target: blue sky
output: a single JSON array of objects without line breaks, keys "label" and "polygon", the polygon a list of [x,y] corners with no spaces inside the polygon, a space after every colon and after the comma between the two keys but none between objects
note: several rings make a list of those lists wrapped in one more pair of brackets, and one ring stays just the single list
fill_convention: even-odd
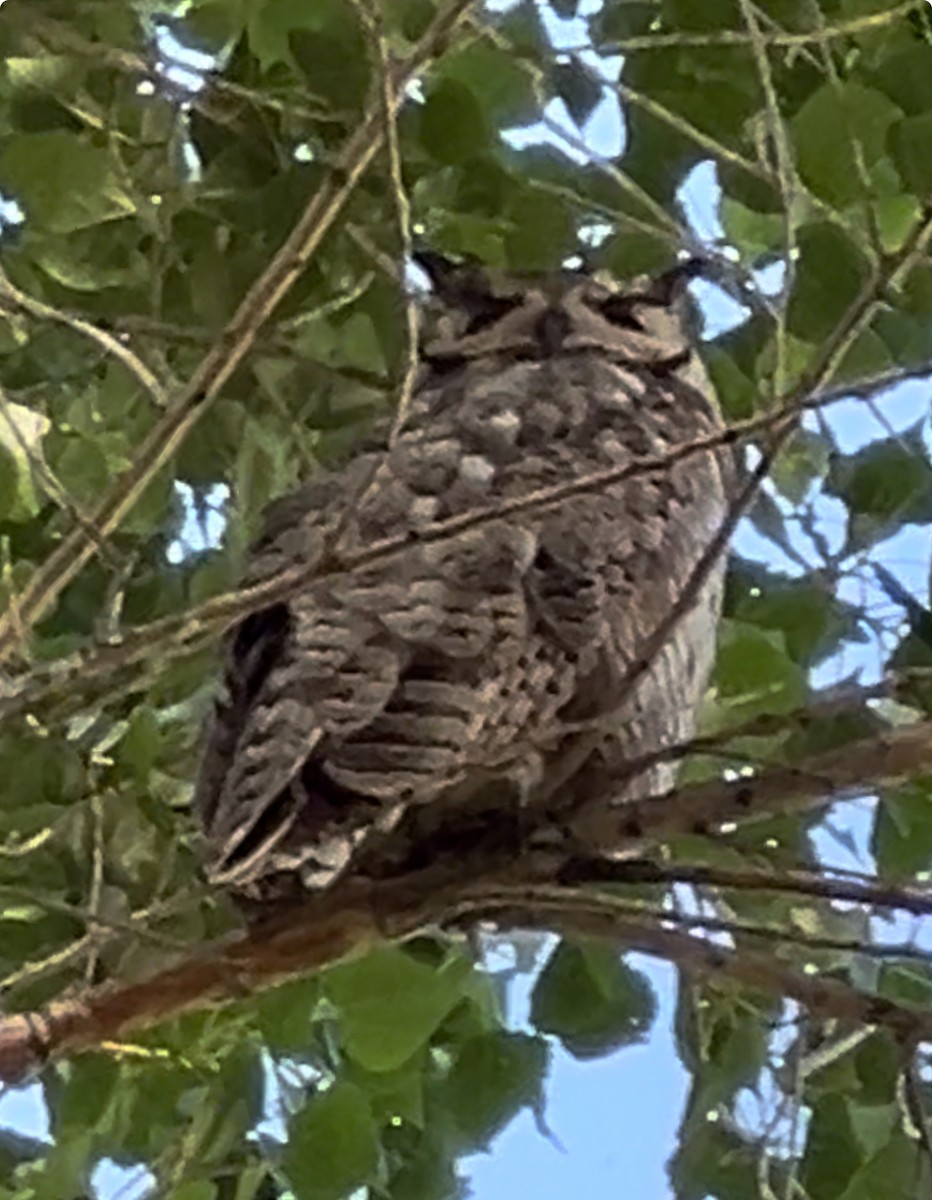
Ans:
[{"label": "blue sky", "polygon": [[[644,1200],[673,1200],[664,1165],[672,1152],[688,1080],[675,1055],[671,1030],[675,975],[670,965],[633,955],[629,960],[651,978],[661,1005],[648,1041],[596,1062],[579,1063],[556,1048],[548,1089],[547,1121],[557,1140],[542,1137],[530,1112],[523,1114],[498,1138],[490,1154],[472,1156],[462,1164],[477,1200],[508,1200],[525,1194],[537,1200],[565,1200],[569,1196],[629,1196]],[[925,601],[929,566],[928,532],[912,528],[889,540],[876,555]],[[722,236],[717,214],[718,192],[713,165],[703,164],[694,170],[682,192],[683,207],[697,235],[710,242]],[[841,449],[848,452],[887,433],[861,402],[843,400],[824,413]],[[594,156],[615,157],[624,146],[624,124],[616,98],[608,90],[580,135]],[[37,1087],[10,1091],[0,1099],[0,1125],[47,1138],[47,1119]],[[879,398],[878,405],[892,427],[900,431],[929,415],[928,384],[912,381]],[[823,857],[834,865],[865,868],[870,809],[867,802],[845,821],[859,849],[854,856],[827,833],[819,839]],[[135,1200],[147,1190],[148,1173],[101,1164],[93,1180],[99,1200]],[[693,285],[706,319],[707,338],[744,320],[744,311],[718,288],[700,281]],[[868,679],[877,673],[881,659],[877,645],[856,646],[820,671],[819,682],[826,683],[858,666]],[[794,573],[800,569],[744,523],[735,541],[740,553]],[[587,29],[582,21],[561,21],[549,14],[547,22],[556,47],[584,42]],[[833,501],[823,497],[816,503],[823,531],[831,544],[839,544],[842,515]],[[516,1028],[525,1026],[531,981],[525,977],[512,986],[510,1019]],[[556,140],[551,130],[539,125],[511,136],[514,145]],[[547,113],[575,133],[575,126],[561,102],[555,102]],[[865,585],[851,581],[843,585],[849,599],[863,604]],[[620,59],[593,60],[609,78],[616,78]],[[869,601],[882,606],[885,599],[867,584]],[[797,549],[812,562],[812,548],[801,538]],[[200,537],[193,525],[183,540],[196,543]]]}]

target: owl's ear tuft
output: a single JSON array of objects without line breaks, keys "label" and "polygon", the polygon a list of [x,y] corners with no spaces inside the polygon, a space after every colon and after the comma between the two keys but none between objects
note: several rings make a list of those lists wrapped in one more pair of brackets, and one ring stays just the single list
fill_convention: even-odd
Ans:
[{"label": "owl's ear tuft", "polygon": [[443,302],[453,307],[469,308],[491,296],[492,292],[488,278],[478,262],[457,262],[436,251],[419,248],[412,253],[413,261],[426,273],[435,292]]},{"label": "owl's ear tuft", "polygon": [[462,269],[461,265],[441,253],[425,248],[418,247],[411,252],[414,263],[423,270],[435,288],[440,288],[449,284]]},{"label": "owl's ear tuft", "polygon": [[683,261],[653,279],[648,290],[648,296],[652,301],[670,307],[683,295],[688,284],[694,279],[708,273],[711,263],[705,258],[694,256]]}]

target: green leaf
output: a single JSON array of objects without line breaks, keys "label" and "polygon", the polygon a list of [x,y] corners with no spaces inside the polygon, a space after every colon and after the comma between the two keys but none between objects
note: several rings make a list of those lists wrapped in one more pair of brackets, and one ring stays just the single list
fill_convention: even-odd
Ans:
[{"label": "green leaf", "polygon": [[916,1200],[918,1196],[928,1195],[932,1180],[927,1156],[917,1156],[915,1144],[898,1128],[877,1152],[854,1173],[840,1200]]},{"label": "green leaf", "polygon": [[603,87],[592,75],[581,62],[574,58],[567,62],[557,62],[551,70],[552,85],[556,93],[564,102],[569,113],[576,125],[581,128],[586,122],[603,97]]},{"label": "green leaf", "polygon": [[231,1200],[254,1200],[259,1194],[259,1190],[270,1174],[269,1165],[265,1160],[248,1164],[241,1170],[234,1195]]},{"label": "green leaf", "polygon": [[835,1200],[842,1195],[855,1172],[862,1164],[864,1157],[858,1145],[851,1124],[848,1105],[841,1096],[825,1095],[814,1104],[808,1132],[801,1170],[801,1180],[811,1200]]},{"label": "green leaf", "polygon": [[67,132],[51,132],[7,135],[0,153],[0,188],[23,205],[28,218],[49,230],[66,233],[136,213],[136,204],[118,173],[115,161],[106,149],[95,147]]},{"label": "green leaf", "polygon": [[849,1103],[849,1117],[853,1133],[861,1149],[868,1155],[874,1155],[887,1144],[894,1129],[898,1123],[899,1115],[898,1105],[894,1102],[878,1105],[867,1105],[856,1103]]},{"label": "green leaf", "polygon": [[436,12],[431,0],[384,0],[382,7],[393,25],[410,44],[419,40],[427,30]]},{"label": "green leaf", "polygon": [[789,656],[784,635],[731,619],[724,619],[719,636],[719,649],[714,676],[719,704],[726,709],[733,720],[743,720],[760,713],[773,713],[789,711],[802,703],[806,694],[805,673]]},{"label": "green leaf", "polygon": [[858,1046],[854,1053],[854,1058],[858,1079],[860,1083],[859,1100],[868,1105],[885,1104],[897,1098],[901,1066],[901,1055],[894,1035],[886,1030],[879,1029]]},{"label": "green leaf", "polygon": [[411,1125],[420,1130],[424,1129],[428,1121],[424,1095],[427,1074],[424,1055],[411,1056],[398,1070],[374,1072],[366,1071],[349,1062],[344,1073],[345,1078],[363,1089],[369,1101],[374,1117],[379,1124],[397,1127],[402,1123]]},{"label": "green leaf", "polygon": [[270,1050],[274,1053],[297,1053],[306,1048],[311,1038],[312,1016],[321,991],[321,981],[317,976],[288,982],[258,996],[256,1005],[259,1027]]},{"label": "green leaf", "polygon": [[171,1200],[214,1200],[217,1195],[217,1186],[208,1180],[190,1181],[182,1184],[171,1192]]},{"label": "green leaf", "polygon": [[879,311],[874,322],[874,328],[896,364],[910,368],[924,367],[932,354],[932,323],[923,316],[915,317],[900,309]]},{"label": "green leaf", "polygon": [[[108,459],[107,444],[103,435],[96,440],[74,436],[56,438],[54,430],[49,440],[49,460],[57,477],[69,495],[78,501],[84,503],[93,502],[103,493],[116,472],[128,465],[128,460],[122,456]],[[61,448],[56,453],[54,447],[55,440]]]},{"label": "green leaf", "polygon": [[887,252],[893,252],[900,249],[921,218],[921,208],[917,197],[909,194],[896,195],[879,197],[874,206],[874,210],[882,248]]},{"label": "green leaf", "polygon": [[378,373],[386,373],[386,362],[376,334],[372,318],[364,312],[354,312],[340,324],[334,359],[348,366]]},{"label": "green leaf", "polygon": [[11,451],[0,444],[0,520],[9,520],[15,510],[19,491],[20,473],[16,459]]},{"label": "green leaf", "polygon": [[34,472],[32,459],[42,461],[42,441],[52,424],[47,417],[25,406],[6,400],[0,406],[0,518],[8,520],[22,522],[36,515],[41,507],[33,476]]},{"label": "green leaf", "polygon": [[708,347],[704,353],[703,357],[711,379],[723,404],[723,410],[727,406],[726,416],[732,419],[743,419],[753,414],[758,400],[758,385],[740,369],[731,354],[725,352],[719,345],[713,344]]},{"label": "green leaf", "polygon": [[816,195],[841,209],[862,200],[864,189],[857,167],[855,145],[859,147],[864,165],[868,171],[884,153],[888,128],[902,115],[902,110],[882,93],[855,82],[827,83],[810,97],[797,114],[793,123],[800,176]]},{"label": "green leaf", "polygon": [[453,80],[447,80],[432,88],[421,111],[420,140],[425,150],[437,161],[447,164],[461,163],[482,152],[487,146],[489,135],[482,107],[471,89]]},{"label": "green leaf", "polygon": [[443,59],[441,68],[443,80],[462,85],[481,106],[488,122],[503,125],[522,125],[531,122],[540,111],[531,76],[514,54],[502,47],[489,41],[477,39]]},{"label": "green leaf", "polygon": [[69,1070],[67,1083],[59,1094],[52,1113],[53,1128],[57,1136],[67,1136],[70,1130],[94,1130],[101,1136],[108,1130],[108,1110],[117,1092],[118,1084],[126,1083],[115,1060],[101,1055],[92,1058],[78,1060]]},{"label": "green leaf", "polygon": [[73,85],[77,73],[74,60],[64,55],[43,54],[39,56],[10,56],[5,58],[4,63],[6,81],[12,89],[32,88],[53,90],[68,83]]},{"label": "green leaf", "polygon": [[542,1104],[542,1085],[549,1059],[546,1043],[541,1039],[526,1034],[502,1032],[483,1035],[465,1041],[460,1045],[456,1061],[440,1093],[454,1120],[464,1149],[486,1148],[494,1136],[525,1106],[539,1112]]},{"label": "green leaf", "polygon": [[341,1032],[347,1054],[369,1071],[388,1071],[397,1068],[429,1040],[439,1024],[462,997],[471,975],[471,967],[465,959],[453,955],[436,968],[416,960],[399,948],[385,947],[357,960],[338,966],[327,973],[324,982],[325,992],[338,1010]]},{"label": "green leaf", "polygon": [[380,1150],[378,1132],[367,1100],[361,1089],[350,1083],[337,1082],[326,1091],[312,1098],[289,1124],[288,1142],[283,1155],[283,1166],[297,1200],[342,1200],[354,1190],[371,1180],[378,1164]]},{"label": "green leaf", "polygon": [[508,263],[514,270],[541,270],[555,267],[575,245],[575,222],[572,212],[562,197],[538,191],[517,194],[508,208],[512,226],[505,240]]},{"label": "green leaf", "polygon": [[793,578],[736,558],[731,565],[728,578],[726,609],[736,619],[782,635],[790,658],[802,667],[811,667],[837,651],[843,642],[862,641],[867,637],[860,630],[861,611],[840,600],[828,583],[811,577]]},{"label": "green leaf", "polygon": [[871,837],[871,853],[875,856],[879,872],[885,878],[900,879],[928,870],[932,855],[932,780],[916,778],[894,790],[886,792],[876,810]]},{"label": "green leaf", "polygon": [[595,46],[647,33],[656,17],[656,6],[649,0],[606,0],[594,16],[592,35]]},{"label": "green leaf", "polygon": [[761,379],[761,362],[774,342],[773,323],[761,314],[755,314],[746,322],[716,339],[709,347],[704,357],[719,392],[725,416],[733,420],[752,415],[762,403],[766,394]]},{"label": "green leaf", "polygon": [[884,59],[871,73],[872,80],[908,115],[918,115],[932,111],[932,46],[927,43],[917,43]]},{"label": "green leaf", "polygon": [[771,479],[782,495],[795,504],[800,503],[812,487],[822,479],[827,470],[832,447],[827,438],[814,431],[801,429],[796,431],[779,455],[771,473]]},{"label": "green leaf", "polygon": [[932,469],[924,449],[922,429],[920,425],[895,437],[871,443],[855,454],[833,460],[825,482],[825,492],[841,499],[850,509],[848,543],[850,548],[861,548],[888,536],[908,522],[932,522]]},{"label": "green leaf", "polygon": [[315,4],[309,5],[302,0],[269,0],[265,3],[248,5],[248,36],[251,49],[264,69],[280,62],[288,62],[290,58],[289,39],[296,30],[307,30],[332,35],[347,24],[348,14],[345,6],[338,0],[315,0]]},{"label": "green leaf", "polygon": [[[723,1009],[708,1035],[706,1049],[706,1062],[704,1072],[704,1106],[709,1110],[717,1103],[733,1095],[739,1087],[752,1084],[767,1057],[767,1042],[761,1022],[757,1015],[740,1008],[727,1008]],[[710,1083],[714,1089],[714,1095],[709,1087]]]},{"label": "green leaf", "polygon": [[789,307],[787,324],[789,331],[802,340],[815,343],[832,332],[847,310],[870,274],[870,266],[862,250],[836,225],[824,221],[803,226],[798,233],[799,260],[797,266],[796,283]]},{"label": "green leaf", "polygon": [[777,251],[782,247],[785,236],[785,221],[782,213],[759,212],[746,206],[736,199],[726,194],[722,199],[720,210],[722,223],[728,238],[740,248],[743,257],[753,262],[763,255]]},{"label": "green leaf", "polygon": [[893,963],[884,964],[881,970],[878,990],[885,996],[901,1004],[923,1010],[928,1010],[932,1005],[932,972],[927,962],[905,963],[901,964]]},{"label": "green leaf", "polygon": [[627,279],[637,274],[662,269],[670,264],[670,246],[668,241],[661,236],[653,237],[642,232],[634,233],[619,232],[610,238],[599,250],[599,255],[611,273],[618,279]]},{"label": "green leaf", "polygon": [[368,91],[370,71],[368,55],[362,32],[357,23],[347,13],[342,20],[332,20],[325,30],[298,29],[290,33],[288,44],[291,55],[306,79],[308,88],[314,96],[323,98],[335,108],[353,110],[361,108]]},{"label": "green leaf", "polygon": [[590,942],[571,943],[564,940],[554,950],[539,976],[532,994],[531,1021],[540,1031],[557,1036],[569,1052],[579,1059],[601,1056],[620,1046],[644,1040],[656,1013],[656,1001],[651,986],[643,974],[628,967],[615,949],[600,943]]},{"label": "green leaf", "polygon": [[906,187],[924,199],[932,192],[932,157],[929,153],[929,148],[932,143],[932,111],[918,116],[905,118],[897,123],[890,131],[890,143],[892,158]]},{"label": "green leaf", "polygon": [[463,1181],[456,1170],[449,1151],[437,1140],[426,1138],[420,1140],[415,1149],[408,1152],[391,1178],[388,1193],[392,1200],[458,1200],[463,1191]]},{"label": "green leaf", "polygon": [[[669,1168],[670,1177],[678,1200],[705,1200],[713,1196],[718,1200],[755,1200],[759,1197],[758,1174],[759,1148],[718,1124],[708,1121],[702,1112],[702,1118],[685,1131]],[[779,1169],[771,1167],[770,1181],[777,1185]]]}]

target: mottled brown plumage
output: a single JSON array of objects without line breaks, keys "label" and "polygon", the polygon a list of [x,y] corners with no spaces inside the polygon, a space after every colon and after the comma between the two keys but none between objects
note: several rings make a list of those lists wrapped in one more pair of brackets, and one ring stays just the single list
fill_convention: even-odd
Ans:
[{"label": "mottled brown plumage", "polygon": [[[545,792],[581,736],[566,729],[612,714],[597,759],[615,765],[689,735],[711,665],[723,567],[712,571],[659,657],[626,698],[619,683],[672,605],[726,512],[726,469],[723,454],[703,451],[667,469],[474,526],[457,536],[425,541],[317,585],[242,622],[229,638],[225,692],[208,731],[196,799],[209,847],[208,876],[246,899],[267,897],[284,880],[319,889],[345,871],[375,830],[389,830],[409,806],[449,803],[502,778],[529,804]],[[685,329],[681,310],[684,270],[619,288],[574,272],[514,279],[426,258],[441,311],[421,340],[421,371],[406,419],[387,449],[363,453],[341,471],[321,476],[274,506],[247,570],[250,584],[295,563],[313,568],[338,535],[340,554],[353,553],[383,539],[671,450],[720,429],[718,407]],[[669,767],[655,767],[623,785],[625,798],[669,786]]]}]

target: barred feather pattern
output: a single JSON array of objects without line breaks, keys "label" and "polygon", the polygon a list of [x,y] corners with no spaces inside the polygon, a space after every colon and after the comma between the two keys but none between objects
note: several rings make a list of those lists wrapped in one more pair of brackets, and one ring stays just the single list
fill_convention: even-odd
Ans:
[{"label": "barred feather pattern", "polygon": [[[690,735],[712,663],[724,565],[713,568],[657,658],[626,696],[620,683],[672,606],[726,514],[730,467],[725,451],[708,450],[551,505],[529,505],[441,539],[412,540],[402,553],[323,578],[289,601],[250,615],[229,635],[224,689],[206,733],[195,803],[206,834],[208,877],[247,900],[267,897],[283,879],[318,890],[346,871],[373,836],[389,832],[411,806],[439,803],[494,778],[512,781],[523,803],[533,802],[587,725],[605,724],[595,755],[623,778],[625,762]],[[437,522],[532,496],[541,490],[669,452],[721,430],[721,417],[708,380],[685,329],[682,291],[688,270],[620,287],[573,272],[516,279],[428,258],[438,307],[421,339],[421,370],[409,411],[397,435],[273,505],[247,567],[247,585],[283,570],[357,553],[383,538],[427,530]],[[671,785],[670,767],[660,765],[623,782],[620,799],[640,797]]]}]

